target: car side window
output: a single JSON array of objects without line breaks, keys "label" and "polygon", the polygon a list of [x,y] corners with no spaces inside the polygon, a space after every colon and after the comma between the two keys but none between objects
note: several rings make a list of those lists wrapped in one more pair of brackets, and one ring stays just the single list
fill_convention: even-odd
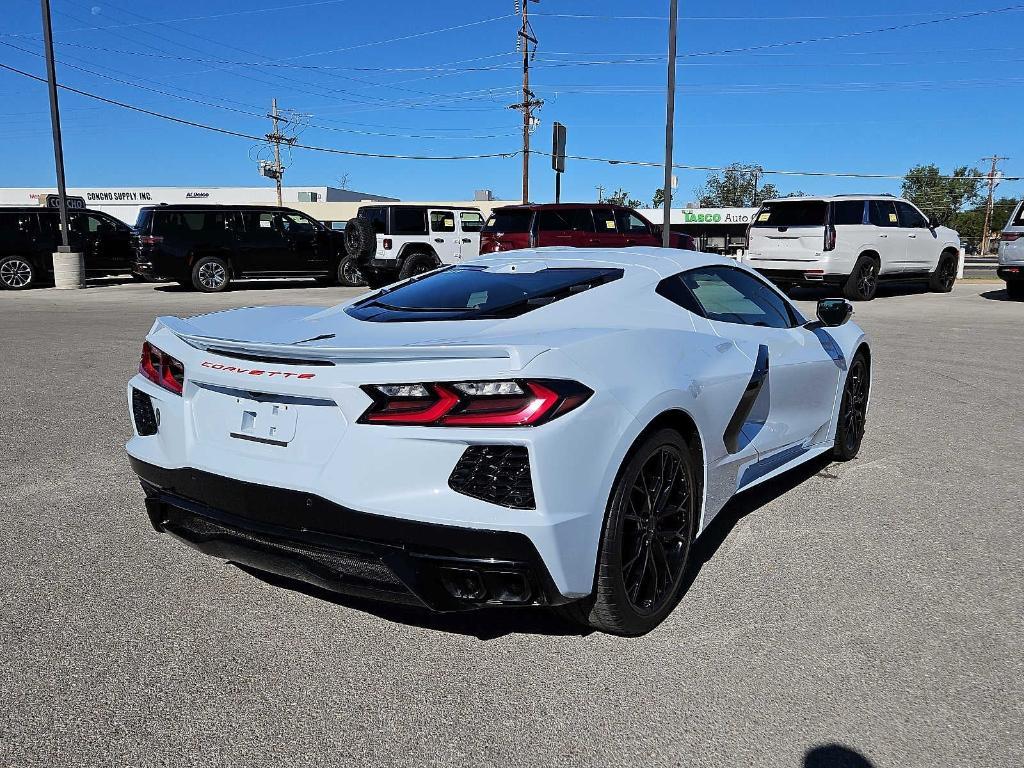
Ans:
[{"label": "car side window", "polygon": [[463,232],[477,232],[481,231],[484,225],[484,221],[482,215],[475,211],[462,211],[459,213],[461,226]]},{"label": "car side window", "polygon": [[791,328],[797,324],[797,319],[785,300],[759,278],[744,271],[729,267],[710,266],[684,272],[680,277],[683,285],[689,289],[706,317],[714,321],[774,328]]},{"label": "car side window", "polygon": [[266,211],[242,211],[241,216],[243,229],[247,236],[256,238],[273,236],[281,234],[280,214]]},{"label": "car side window", "polygon": [[577,231],[590,232],[594,231],[594,223],[589,209],[582,208],[580,209],[569,209],[555,210],[545,209],[540,211],[538,215],[538,231]]},{"label": "car side window", "polygon": [[430,211],[430,231],[437,233],[451,233],[455,231],[455,220],[453,211]]},{"label": "car side window", "polygon": [[896,201],[896,205],[900,226],[904,228],[928,228],[928,222],[920,212],[908,203],[901,201]]},{"label": "car side window", "polygon": [[600,234],[615,234],[617,230],[615,216],[611,209],[593,209],[593,215],[596,231]]},{"label": "car side window", "polygon": [[837,226],[840,225],[859,225],[863,223],[864,200],[858,200],[856,201],[836,201],[832,203],[832,224]]},{"label": "car side window", "polygon": [[869,220],[871,225],[882,227],[895,227],[899,226],[899,219],[893,201],[885,200],[871,200],[869,206]]},{"label": "car side window", "polygon": [[285,213],[283,216],[285,231],[291,234],[297,234],[301,233],[308,234],[316,232],[317,228],[313,222],[305,217],[294,213]]},{"label": "car side window", "polygon": [[616,212],[616,217],[618,221],[618,228],[620,233],[625,234],[650,234],[650,229],[647,223],[636,215],[628,211],[621,210]]}]

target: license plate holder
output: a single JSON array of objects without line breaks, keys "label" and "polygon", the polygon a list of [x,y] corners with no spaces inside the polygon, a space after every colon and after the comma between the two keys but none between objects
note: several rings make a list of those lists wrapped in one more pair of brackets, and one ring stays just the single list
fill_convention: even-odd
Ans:
[{"label": "license plate holder", "polygon": [[239,407],[236,423],[238,425],[235,431],[229,432],[232,438],[285,447],[295,438],[298,412],[294,404],[268,402],[238,398]]}]

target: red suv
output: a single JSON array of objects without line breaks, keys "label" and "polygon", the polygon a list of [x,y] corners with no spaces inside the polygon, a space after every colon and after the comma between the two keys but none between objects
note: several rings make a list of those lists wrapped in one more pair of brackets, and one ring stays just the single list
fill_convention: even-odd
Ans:
[{"label": "red suv", "polygon": [[[506,206],[494,209],[481,231],[480,254],[534,247],[554,246],[591,247],[661,246],[661,231],[633,209],[617,205],[575,203],[571,204],[545,204]],[[691,236],[680,233],[671,233],[672,247],[696,251],[695,242]]]}]

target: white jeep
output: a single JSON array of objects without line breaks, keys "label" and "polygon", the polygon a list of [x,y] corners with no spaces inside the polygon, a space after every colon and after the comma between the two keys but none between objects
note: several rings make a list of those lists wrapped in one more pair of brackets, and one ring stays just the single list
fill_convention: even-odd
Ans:
[{"label": "white jeep", "polygon": [[432,270],[444,264],[453,264],[479,255],[480,231],[485,223],[480,209],[465,207],[439,207],[420,205],[389,204],[361,206],[345,227],[345,242],[347,257],[357,268],[368,286],[374,288]]},{"label": "white jeep", "polygon": [[908,201],[884,195],[842,195],[826,197],[803,197],[769,200],[762,204],[748,231],[748,249],[742,260],[783,288],[795,285],[831,285],[840,289],[848,299],[869,300],[873,298],[880,280],[927,280],[932,291],[950,292],[957,277],[961,255],[961,244],[957,233],[929,218]]}]

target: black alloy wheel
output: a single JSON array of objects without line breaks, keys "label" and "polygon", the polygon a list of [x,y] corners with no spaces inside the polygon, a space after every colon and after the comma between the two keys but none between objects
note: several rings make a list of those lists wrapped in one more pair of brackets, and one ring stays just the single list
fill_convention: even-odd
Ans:
[{"label": "black alloy wheel", "polygon": [[934,292],[947,293],[951,291],[954,286],[957,276],[958,261],[956,257],[952,256],[944,256],[941,259],[935,271],[929,279],[929,289]]},{"label": "black alloy wheel", "polygon": [[636,475],[627,497],[627,508],[622,515],[623,525],[620,553],[623,585],[631,606],[638,614],[646,616],[658,612],[673,596],[687,558],[690,540],[690,516],[687,509],[691,501],[691,485],[679,451],[675,446],[665,445],[648,457]]},{"label": "black alloy wheel", "polygon": [[613,487],[598,553],[594,591],[589,598],[557,608],[564,618],[610,633],[626,636],[641,635],[653,629],[673,610],[683,588],[701,503],[701,495],[697,472],[701,471],[685,438],[675,430],[663,427],[638,443],[626,458]]},{"label": "black alloy wheel", "polygon": [[867,409],[870,387],[870,369],[864,356],[858,353],[854,358],[847,374],[837,426],[834,455],[837,459],[845,461],[853,458],[858,454],[865,431]]}]

